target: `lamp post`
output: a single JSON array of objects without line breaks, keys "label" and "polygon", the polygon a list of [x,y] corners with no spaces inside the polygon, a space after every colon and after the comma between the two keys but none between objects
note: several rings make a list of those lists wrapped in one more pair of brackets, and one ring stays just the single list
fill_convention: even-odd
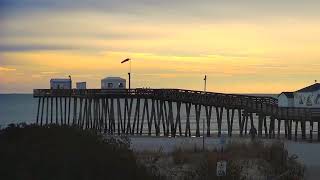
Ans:
[{"label": "lamp post", "polygon": [[122,62],[121,60],[121,64],[129,61],[129,70],[128,74],[129,82],[129,92],[131,88],[131,59],[129,58],[124,59]]},{"label": "lamp post", "polygon": [[70,89],[72,89],[72,79],[71,75],[69,75],[70,85]]},{"label": "lamp post", "polygon": [[[203,117],[203,152],[205,149],[205,120]],[[207,75],[205,75],[204,80],[204,94],[206,94],[206,87]]]}]

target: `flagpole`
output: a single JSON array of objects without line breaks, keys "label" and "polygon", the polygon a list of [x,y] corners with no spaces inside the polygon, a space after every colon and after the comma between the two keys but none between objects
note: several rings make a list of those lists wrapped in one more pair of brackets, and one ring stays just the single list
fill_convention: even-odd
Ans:
[{"label": "flagpole", "polygon": [[121,60],[121,64],[126,62],[129,61],[130,61],[129,64],[130,62],[129,67],[128,77],[129,79],[129,93],[131,89],[131,59],[128,58],[126,59],[122,61]]},{"label": "flagpole", "polygon": [[[203,152],[205,149],[205,120],[203,117]],[[206,85],[207,75],[205,75],[204,82],[204,92],[206,95]]]},{"label": "flagpole", "polygon": [[129,80],[129,92],[131,89],[131,61],[133,60],[129,60],[129,64],[130,62],[129,67],[129,74],[128,72]]}]

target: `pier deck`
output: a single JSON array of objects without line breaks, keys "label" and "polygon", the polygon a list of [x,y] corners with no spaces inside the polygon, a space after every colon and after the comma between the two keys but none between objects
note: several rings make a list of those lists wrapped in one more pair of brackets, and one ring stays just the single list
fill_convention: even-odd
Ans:
[{"label": "pier deck", "polygon": [[[294,138],[297,139],[299,124],[300,124],[301,139],[306,139],[307,133],[306,123],[309,123],[309,139],[313,139],[313,127],[316,122],[318,126],[318,138],[320,141],[320,110],[307,108],[290,108],[278,107],[278,99],[270,97],[218,93],[178,89],[124,89],[120,90],[112,89],[74,89],[70,90],[54,89],[34,89],[34,97],[38,99],[37,123],[41,125],[51,123],[75,125],[85,128],[93,128],[106,133],[115,134],[141,134],[145,128],[143,124],[147,124],[147,130],[149,135],[155,133],[156,135],[173,136],[180,135],[191,136],[190,123],[195,123],[196,127],[195,136],[200,136],[200,115],[202,107],[206,115],[206,131],[207,136],[211,136],[211,124],[214,119],[217,123],[218,129],[218,136],[221,136],[221,124],[226,121],[228,128],[228,135],[232,137],[233,123],[236,113],[238,117],[239,136],[248,134],[248,121],[251,127],[256,127],[259,136],[265,135],[271,138],[279,137],[282,132],[280,128],[282,122],[284,123],[285,135],[289,140],[293,137],[292,129],[294,129]],[[186,118],[186,125],[183,134],[181,124],[181,112],[182,104],[185,108]],[[258,120],[254,120],[253,115],[258,115]],[[195,116],[195,122],[189,122],[193,120],[189,118]],[[216,113],[216,118],[211,117]],[[224,112],[227,116],[222,116]],[[276,120],[278,126],[276,129]],[[190,110],[194,108],[194,112]],[[215,113],[211,112],[215,109]]]}]

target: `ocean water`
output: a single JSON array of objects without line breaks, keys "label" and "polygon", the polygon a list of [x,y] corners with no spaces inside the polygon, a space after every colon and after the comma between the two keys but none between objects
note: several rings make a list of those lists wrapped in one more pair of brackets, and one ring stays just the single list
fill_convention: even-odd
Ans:
[{"label": "ocean water", "polygon": [[6,124],[15,123],[20,123],[24,122],[29,123],[34,123],[35,121],[36,112],[37,108],[37,103],[36,99],[34,99],[32,94],[0,94],[0,124],[2,127],[8,125]]},{"label": "ocean water", "polygon": [[[37,105],[38,101],[34,98],[32,94],[0,94],[0,126],[5,127],[11,123],[20,123],[24,122],[29,124],[30,123],[35,123],[36,121]],[[212,108],[211,125],[211,130],[213,133],[217,131],[217,121],[216,110]],[[191,130],[194,135],[196,127],[196,122],[195,111],[194,106],[192,106],[190,118],[191,126]],[[182,133],[185,129],[186,119],[186,107],[182,103],[181,109],[181,113]],[[239,132],[238,117],[238,113],[239,112],[235,111],[233,126],[233,132]],[[202,133],[202,127],[203,127],[202,123],[206,116],[205,110],[202,106],[200,118],[200,129]],[[226,110],[223,114],[222,131],[227,132]],[[258,125],[258,117],[254,114],[254,119],[255,127],[259,126]],[[262,94],[264,95],[259,94],[259,96],[264,96],[277,97],[276,95],[270,94]],[[176,107],[173,103],[173,109],[174,119],[176,116]],[[143,131],[147,133],[147,125],[145,120]],[[140,115],[140,119],[142,115],[143,100],[140,105],[141,110]],[[131,122],[133,120],[134,112],[133,112],[131,118]],[[250,127],[250,122],[248,122],[248,130]],[[117,105],[115,101],[115,111],[117,110],[116,105]],[[133,104],[133,111],[135,106],[135,101]],[[149,103],[149,108],[151,108],[151,103]],[[269,123],[269,118],[267,118],[267,123]],[[283,123],[281,129],[284,130]],[[117,112],[114,114],[117,115]],[[124,106],[123,104],[120,106]]]}]

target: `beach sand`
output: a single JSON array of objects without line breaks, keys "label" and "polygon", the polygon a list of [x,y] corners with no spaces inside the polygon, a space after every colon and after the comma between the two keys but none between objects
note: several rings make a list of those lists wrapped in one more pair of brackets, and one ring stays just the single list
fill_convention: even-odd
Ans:
[{"label": "beach sand", "polygon": [[[131,148],[135,151],[139,152],[144,151],[161,151],[165,153],[169,153],[173,151],[177,148],[185,148],[192,149],[196,148],[201,150],[203,145],[203,137],[191,137],[193,138],[185,137],[178,137],[174,138],[168,137],[144,137],[134,136],[130,137],[131,141]],[[311,180],[315,180],[320,178],[320,143],[311,143],[303,141],[297,141],[299,142],[285,140],[283,139],[279,140],[273,139],[261,139],[263,142],[268,143],[279,141],[283,142],[287,148],[289,155],[297,155],[299,160],[305,165],[307,169],[306,174],[306,179]],[[250,142],[250,137],[234,137],[230,138],[223,136],[222,138],[214,137],[205,137],[205,148],[208,149],[221,148],[225,144],[229,142]]]}]

